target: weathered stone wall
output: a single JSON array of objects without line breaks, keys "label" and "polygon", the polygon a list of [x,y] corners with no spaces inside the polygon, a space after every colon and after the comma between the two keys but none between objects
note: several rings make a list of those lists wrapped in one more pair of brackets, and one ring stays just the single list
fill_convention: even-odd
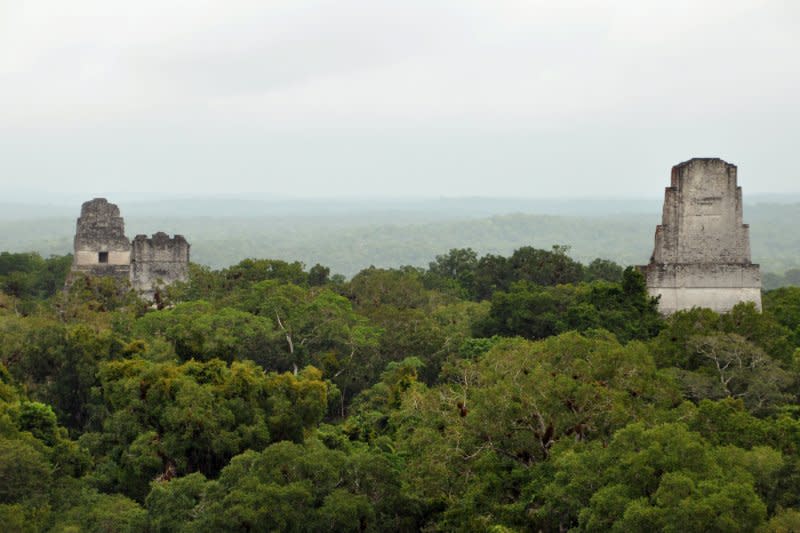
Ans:
[{"label": "weathered stone wall", "polygon": [[665,313],[696,307],[708,307],[720,312],[728,311],[740,301],[753,301],[761,309],[761,281],[758,265],[751,264],[748,226],[742,223],[742,190],[737,184],[737,167],[720,159],[693,159],[673,167],[670,187],[666,188],[661,225],[656,227],[654,251],[649,265],[643,267],[650,293],[660,297],[660,310]]},{"label": "weathered stone wall", "polygon": [[133,239],[131,260],[132,284],[135,289],[150,297],[154,295],[156,287],[168,285],[178,281],[184,281],[188,279],[188,269],[190,245],[182,235],[175,235],[172,239],[166,233],[159,232],[149,238],[145,235],[138,235]]},{"label": "weathered stone wall", "polygon": [[718,312],[728,312],[736,305],[742,302],[755,302],[760,311],[761,288],[674,288],[654,287],[649,289],[652,296],[660,296],[659,305],[659,312],[668,315],[680,310],[690,309],[696,307],[709,308]]},{"label": "weathered stone wall", "polygon": [[[188,279],[189,245],[184,236],[176,235],[172,238],[161,232],[154,234],[151,239],[144,235],[138,235],[132,243],[125,235],[124,221],[117,206],[102,198],[96,198],[83,204],[74,239],[74,257],[72,273],[82,273],[95,276],[109,276],[129,281],[134,288],[146,297],[152,298],[157,287]],[[71,283],[72,275],[66,283]]]},{"label": "weathered stone wall", "polygon": [[131,245],[124,233],[124,221],[116,205],[108,202],[105,198],[96,198],[82,204],[81,215],[77,220],[74,248],[73,270],[89,274],[112,276],[119,278],[129,278]]},{"label": "weathered stone wall", "polygon": [[750,263],[749,228],[742,223],[742,190],[737,185],[737,167],[718,159],[693,159],[672,168],[672,186],[666,189],[663,213],[663,223],[658,227],[653,259],[657,262],[673,263],[677,262],[692,263]]}]

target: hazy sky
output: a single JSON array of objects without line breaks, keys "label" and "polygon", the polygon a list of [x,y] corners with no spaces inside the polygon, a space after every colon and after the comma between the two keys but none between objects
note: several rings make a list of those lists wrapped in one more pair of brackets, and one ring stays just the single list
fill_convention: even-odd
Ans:
[{"label": "hazy sky", "polygon": [[796,0],[478,0],[265,0],[255,1],[95,0],[0,0],[0,195],[11,197],[21,191],[76,192],[85,196],[130,191],[244,194],[250,192],[299,196],[364,195],[463,196],[661,195],[673,164],[694,156],[718,156],[737,164],[744,192],[800,192],[800,3]]}]

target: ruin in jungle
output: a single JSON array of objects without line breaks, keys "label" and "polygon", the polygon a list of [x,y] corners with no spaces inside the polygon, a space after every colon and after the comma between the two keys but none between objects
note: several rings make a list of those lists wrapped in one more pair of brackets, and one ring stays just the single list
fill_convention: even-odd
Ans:
[{"label": "ruin in jungle", "polygon": [[83,203],[74,238],[74,254],[72,274],[81,273],[94,276],[106,276],[129,281],[133,289],[146,298],[153,299],[159,288],[188,279],[190,245],[181,234],[170,237],[166,233],[158,232],[149,237],[145,235],[136,235],[132,241],[125,236],[125,225],[118,206],[101,197]]},{"label": "ruin in jungle", "polygon": [[761,280],[759,265],[751,263],[749,226],[743,223],[742,189],[737,183],[737,167],[718,158],[695,158],[672,167],[671,185],[665,189],[662,223],[656,227],[654,250],[648,265],[642,267],[650,294],[659,297],[659,310],[665,314],[694,307],[706,307],[718,312],[727,312],[739,302],[753,302],[761,310]]}]

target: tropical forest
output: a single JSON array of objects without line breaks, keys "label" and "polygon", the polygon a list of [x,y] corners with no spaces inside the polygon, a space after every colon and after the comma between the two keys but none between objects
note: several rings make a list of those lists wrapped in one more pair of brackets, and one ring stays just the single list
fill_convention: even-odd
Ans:
[{"label": "tropical forest", "polygon": [[154,302],[141,300],[124,282],[69,274],[72,257],[2,252],[0,259],[0,519],[4,532],[47,532],[466,531],[515,532],[614,531],[726,532],[730,531],[800,531],[800,287],[783,287],[763,293],[763,312],[744,302],[723,315],[700,307],[662,317],[639,271],[603,258],[580,264],[563,245],[548,250],[522,246],[506,257],[457,248],[432,258],[427,267],[367,268],[346,279],[324,265],[252,258],[218,270],[192,263],[189,281],[158,289]]}]

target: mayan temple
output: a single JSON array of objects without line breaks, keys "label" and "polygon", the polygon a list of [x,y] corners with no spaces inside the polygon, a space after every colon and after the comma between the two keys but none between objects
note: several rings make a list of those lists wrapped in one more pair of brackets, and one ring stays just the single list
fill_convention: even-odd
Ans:
[{"label": "mayan temple", "polygon": [[719,312],[726,312],[739,302],[752,301],[761,310],[761,279],[758,265],[751,263],[748,225],[743,224],[742,192],[737,183],[737,167],[718,158],[695,158],[672,167],[671,186],[666,188],[663,208],[662,223],[656,227],[654,249],[649,265],[643,267],[649,292],[654,296],[660,296],[659,309],[665,314],[694,307],[707,307]]},{"label": "mayan temple", "polygon": [[81,273],[94,276],[107,276],[129,281],[132,287],[145,298],[154,299],[158,288],[179,281],[184,281],[188,279],[190,245],[182,235],[171,237],[161,231],[150,237],[137,234],[132,243],[125,235],[125,225],[118,206],[109,202],[104,198],[96,198],[83,204],[76,226],[72,274]]}]

